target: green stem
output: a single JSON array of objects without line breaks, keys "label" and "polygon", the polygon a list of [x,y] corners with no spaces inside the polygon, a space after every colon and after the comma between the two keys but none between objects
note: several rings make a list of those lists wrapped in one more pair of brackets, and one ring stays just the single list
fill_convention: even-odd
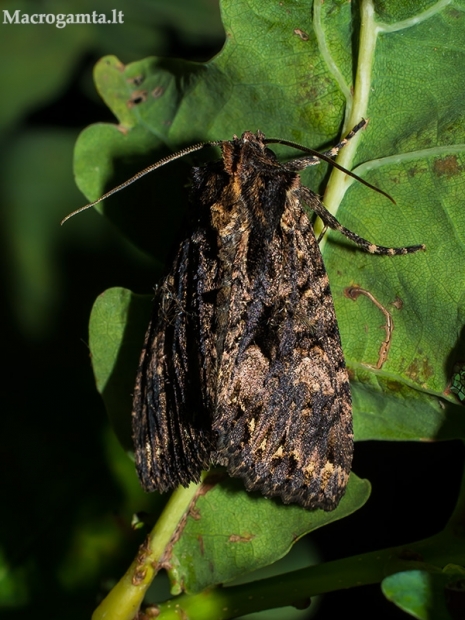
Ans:
[{"label": "green stem", "polygon": [[[372,69],[377,38],[379,30],[375,20],[375,13],[372,0],[364,0],[360,6],[361,17],[359,50],[354,92],[353,97],[347,99],[346,118],[344,128],[344,135],[362,119],[366,118],[371,87]],[[353,180],[338,169],[333,169],[325,191],[324,204],[332,214],[336,215],[345,193]],[[343,148],[337,158],[337,163],[350,170],[361,137],[360,132]],[[319,218],[315,223],[314,229],[317,238],[323,229],[323,224]],[[326,237],[320,242],[320,249],[323,250]]]},{"label": "green stem", "polygon": [[[362,0],[360,4],[360,39],[354,91],[352,96],[336,64],[330,54],[325,41],[321,19],[321,3],[315,0],[314,11],[315,30],[322,55],[325,59],[329,70],[335,78],[346,98],[346,112],[343,132],[344,136],[363,118],[367,117],[368,105],[372,87],[372,71],[378,34],[394,32],[412,27],[436,15],[446,6],[451,4],[451,0],[440,0],[434,5],[408,19],[392,24],[387,24],[376,21],[374,5],[373,0]],[[345,193],[354,180],[337,169],[333,169],[324,196],[324,204],[332,214],[336,215]],[[361,136],[359,132],[341,151],[336,160],[341,166],[350,170]],[[317,238],[323,229],[323,222],[318,218],[315,224],[314,229]],[[326,239],[325,235],[320,244],[320,249],[323,250]]]},{"label": "green stem", "polygon": [[431,538],[407,546],[391,548],[303,569],[267,579],[232,587],[214,588],[192,595],[183,595],[165,602],[156,607],[157,620],[178,620],[186,618],[209,620],[227,620],[247,614],[279,607],[295,605],[313,596],[338,590],[381,582],[387,576],[401,571],[422,569],[431,572],[439,572],[444,565],[452,561],[452,555],[459,565],[463,560],[460,548],[454,555],[454,550],[457,546],[457,541],[445,531]]},{"label": "green stem", "polygon": [[146,541],[140,548],[138,554],[125,574],[95,610],[92,616],[92,620],[132,620],[137,613],[143,601],[146,592],[155,577],[164,558],[165,550],[171,541],[197,493],[200,486],[199,484],[192,484],[187,488],[179,487],[173,493],[158,521]]}]

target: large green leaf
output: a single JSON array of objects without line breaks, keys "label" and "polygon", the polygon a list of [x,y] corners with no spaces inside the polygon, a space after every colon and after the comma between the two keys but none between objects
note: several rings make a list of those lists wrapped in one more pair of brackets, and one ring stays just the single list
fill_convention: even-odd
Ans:
[{"label": "large green leaf", "polygon": [[306,533],[340,519],[358,510],[368,499],[370,492],[370,483],[351,474],[346,493],[337,508],[330,513],[320,510],[306,511],[297,506],[285,506],[280,502],[271,501],[257,494],[246,493],[241,482],[234,480],[225,480],[197,500],[194,513],[189,516],[183,534],[174,547],[172,560],[171,579],[181,589],[191,592],[199,592],[212,584],[224,583],[274,562],[286,554],[294,543]]},{"label": "large green leaf", "polygon": [[[393,258],[367,255],[336,233],[330,233],[322,243],[353,390],[356,439],[425,439],[465,437],[465,415],[448,389],[454,362],[463,356],[465,237],[463,138],[465,120],[462,87],[465,77],[465,15],[463,2],[385,2],[379,15],[370,2],[350,3],[285,0],[277,4],[258,0],[223,0],[222,6],[227,42],[222,52],[209,63],[199,64],[150,58],[124,67],[115,57],[105,57],[96,68],[96,82],[100,93],[117,118],[118,125],[94,125],[83,132],[76,147],[75,160],[78,183],[90,200],[147,164],[198,140],[228,139],[245,130],[261,129],[267,136],[293,140],[320,149],[337,141],[343,126],[346,131],[363,117],[369,118],[369,127],[343,150],[339,161],[394,197],[396,205],[336,171],[326,178],[324,165],[303,173],[303,182],[317,191],[325,191],[325,204],[347,227],[377,244],[397,246],[425,243],[426,252]],[[104,207],[105,213],[137,244],[163,261],[185,206],[188,162],[176,162],[115,196]],[[190,578],[187,564],[201,560],[198,538],[188,539],[186,528],[182,539],[184,563],[184,585],[195,589],[209,580],[203,575]],[[346,292],[355,285],[370,295],[351,300]],[[230,579],[229,571],[221,569],[211,577],[213,582]],[[386,316],[390,318],[389,343],[381,360],[379,351],[386,342]],[[94,338],[103,348],[107,332],[94,329]],[[230,509],[227,498],[218,507],[221,519]],[[249,526],[240,530],[254,533],[253,512],[249,511]],[[220,545],[211,553],[219,559],[226,547]],[[278,150],[282,157],[290,156],[289,149]],[[282,555],[278,549],[267,561]]]}]

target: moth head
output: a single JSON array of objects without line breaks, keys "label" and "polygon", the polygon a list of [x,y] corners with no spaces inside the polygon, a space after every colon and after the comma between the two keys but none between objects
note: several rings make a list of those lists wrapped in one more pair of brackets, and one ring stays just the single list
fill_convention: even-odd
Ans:
[{"label": "moth head", "polygon": [[265,147],[265,135],[259,130],[255,133],[248,131],[244,132],[241,137],[241,141],[243,144],[248,143],[252,143],[257,145],[263,150]]},{"label": "moth head", "polygon": [[220,143],[223,156],[224,169],[229,174],[235,174],[240,170],[249,169],[255,169],[260,164],[262,165],[271,164],[274,168],[276,159],[274,153],[266,147],[265,137],[263,133],[259,131],[255,133],[247,131],[242,134],[241,138],[235,138],[231,141],[225,141]]}]

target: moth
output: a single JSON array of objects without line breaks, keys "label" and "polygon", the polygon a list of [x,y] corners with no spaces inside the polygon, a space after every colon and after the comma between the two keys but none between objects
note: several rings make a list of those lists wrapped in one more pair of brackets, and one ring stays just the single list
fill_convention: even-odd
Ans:
[{"label": "moth", "polygon": [[[337,146],[322,154],[283,140],[267,140],[261,132],[246,132],[230,141],[209,143],[221,147],[222,159],[194,169],[187,226],[165,275],[155,292],[153,315],[145,337],[134,392],[132,422],[136,468],[144,490],[164,492],[200,479],[201,472],[214,464],[225,466],[229,475],[243,480],[246,489],[309,509],[334,510],[345,491],[352,463],[353,441],[350,389],[328,277],[306,208],[312,210],[327,226],[341,233],[368,253],[391,256],[416,252],[424,245],[390,248],[371,243],[342,226],[326,209],[317,194],[301,184],[299,171],[333,157],[366,122],[362,121]],[[283,164],[266,145],[274,142],[295,146],[308,154]],[[162,164],[205,146],[200,144],[160,161],[132,178],[124,186]]]}]

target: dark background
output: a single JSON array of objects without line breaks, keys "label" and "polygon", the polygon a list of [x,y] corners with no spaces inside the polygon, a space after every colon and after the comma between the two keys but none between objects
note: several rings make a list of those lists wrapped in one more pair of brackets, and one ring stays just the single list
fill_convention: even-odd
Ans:
[{"label": "dark background", "polygon": [[[6,379],[4,383],[0,436],[1,482],[0,613],[7,618],[87,618],[106,591],[127,569],[144,534],[130,530],[130,519],[134,510],[155,508],[157,498],[145,497],[138,488],[133,466],[112,435],[100,397],[95,390],[87,345],[87,322],[94,299],[110,286],[125,286],[140,294],[152,292],[154,266],[126,243],[104,218],[91,210],[59,228],[61,218],[85,202],[72,180],[72,149],[79,131],[92,122],[115,122],[92,86],[92,67],[103,54],[116,54],[124,64],[152,54],[206,61],[221,49],[224,36],[215,0],[126,1],[116,7],[125,13],[125,25],[87,28],[85,37],[76,25],[59,30],[51,26],[0,26],[0,46],[3,69],[3,101],[0,107],[0,192],[2,227],[2,302],[0,306]],[[315,532],[311,537],[323,561],[330,560],[389,546],[405,544],[434,534],[444,526],[454,506],[463,466],[463,451],[460,442],[398,444],[369,442],[356,444],[354,471],[372,482],[373,493],[367,505],[353,516]],[[356,610],[358,618],[407,618],[383,597],[378,585],[327,594],[320,603],[317,618],[338,618],[348,609]],[[1,3],[1,9],[72,13],[98,10],[100,6],[70,0],[60,3]],[[102,12],[116,8],[102,0]]]}]

